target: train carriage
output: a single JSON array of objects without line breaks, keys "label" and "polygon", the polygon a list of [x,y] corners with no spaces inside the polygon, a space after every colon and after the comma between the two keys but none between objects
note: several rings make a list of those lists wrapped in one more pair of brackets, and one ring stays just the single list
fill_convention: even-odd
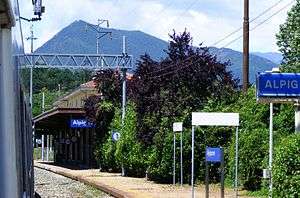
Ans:
[{"label": "train carriage", "polygon": [[23,92],[19,73],[21,67],[18,60],[17,55],[24,53],[23,46],[23,41],[18,1],[16,0],[0,0],[0,75],[0,158],[0,198],[6,198],[29,197],[34,197],[34,183],[33,160],[32,126],[31,111],[30,107]]}]

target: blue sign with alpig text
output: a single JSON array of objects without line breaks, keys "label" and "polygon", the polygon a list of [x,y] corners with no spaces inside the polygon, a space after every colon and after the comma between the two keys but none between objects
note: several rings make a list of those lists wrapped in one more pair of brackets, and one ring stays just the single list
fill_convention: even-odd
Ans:
[{"label": "blue sign with alpig text", "polygon": [[221,162],[222,158],[222,150],[221,148],[217,148],[207,147],[206,149],[205,158],[207,162]]},{"label": "blue sign with alpig text", "polygon": [[275,97],[284,98],[296,98],[300,97],[300,73],[259,73],[257,76],[257,97],[260,98],[277,98]]},{"label": "blue sign with alpig text", "polygon": [[70,122],[70,127],[73,128],[95,128],[95,124],[85,119],[71,119]]}]

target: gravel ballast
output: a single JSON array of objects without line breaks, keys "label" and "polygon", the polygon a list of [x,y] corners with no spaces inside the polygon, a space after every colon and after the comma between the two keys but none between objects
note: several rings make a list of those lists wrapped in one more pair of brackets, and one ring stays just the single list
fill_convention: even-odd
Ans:
[{"label": "gravel ballast", "polygon": [[77,198],[81,197],[90,198],[110,198],[112,197],[92,187],[79,182],[60,175],[44,170],[37,168],[35,168],[35,191],[43,198],[43,197],[52,198]]}]

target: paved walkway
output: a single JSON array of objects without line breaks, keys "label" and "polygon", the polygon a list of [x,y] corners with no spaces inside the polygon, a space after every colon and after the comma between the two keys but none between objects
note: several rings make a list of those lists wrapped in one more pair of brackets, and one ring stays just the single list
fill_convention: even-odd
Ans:
[{"label": "paved walkway", "polygon": [[[121,177],[120,174],[98,172],[100,171],[96,169],[84,170],[74,170],[52,165],[38,162],[35,162],[35,166],[39,168],[45,169],[65,176],[93,186],[99,189],[116,197],[121,198],[191,198],[191,187],[187,185],[183,187],[164,184],[158,184],[147,180],[143,178]],[[218,186],[210,186],[210,198],[220,198],[220,193]],[[197,198],[201,198],[205,197],[205,193],[204,186],[197,186],[195,189],[195,194]],[[228,198],[235,197],[235,194],[233,190],[225,190],[225,197]]]}]

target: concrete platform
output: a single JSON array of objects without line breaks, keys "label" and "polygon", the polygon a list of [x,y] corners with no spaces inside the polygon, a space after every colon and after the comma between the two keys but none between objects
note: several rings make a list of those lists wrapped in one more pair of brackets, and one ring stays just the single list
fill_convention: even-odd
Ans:
[{"label": "concrete platform", "polygon": [[[158,184],[151,181],[148,181],[144,178],[121,177],[121,174],[100,172],[96,169],[82,170],[77,170],[68,168],[60,167],[55,165],[39,162],[35,162],[35,167],[47,170],[70,178],[84,183],[90,185],[115,197],[120,198],[191,198],[191,188],[189,185],[185,185],[182,187],[179,185]],[[220,192],[219,187],[212,185],[210,187],[210,198],[220,198]],[[205,197],[205,193],[204,186],[197,186],[195,189],[195,194],[197,198],[201,198]],[[231,189],[226,189],[225,194],[225,198],[231,198],[235,197],[235,192]],[[238,197],[248,197],[246,196],[241,196]]]}]

